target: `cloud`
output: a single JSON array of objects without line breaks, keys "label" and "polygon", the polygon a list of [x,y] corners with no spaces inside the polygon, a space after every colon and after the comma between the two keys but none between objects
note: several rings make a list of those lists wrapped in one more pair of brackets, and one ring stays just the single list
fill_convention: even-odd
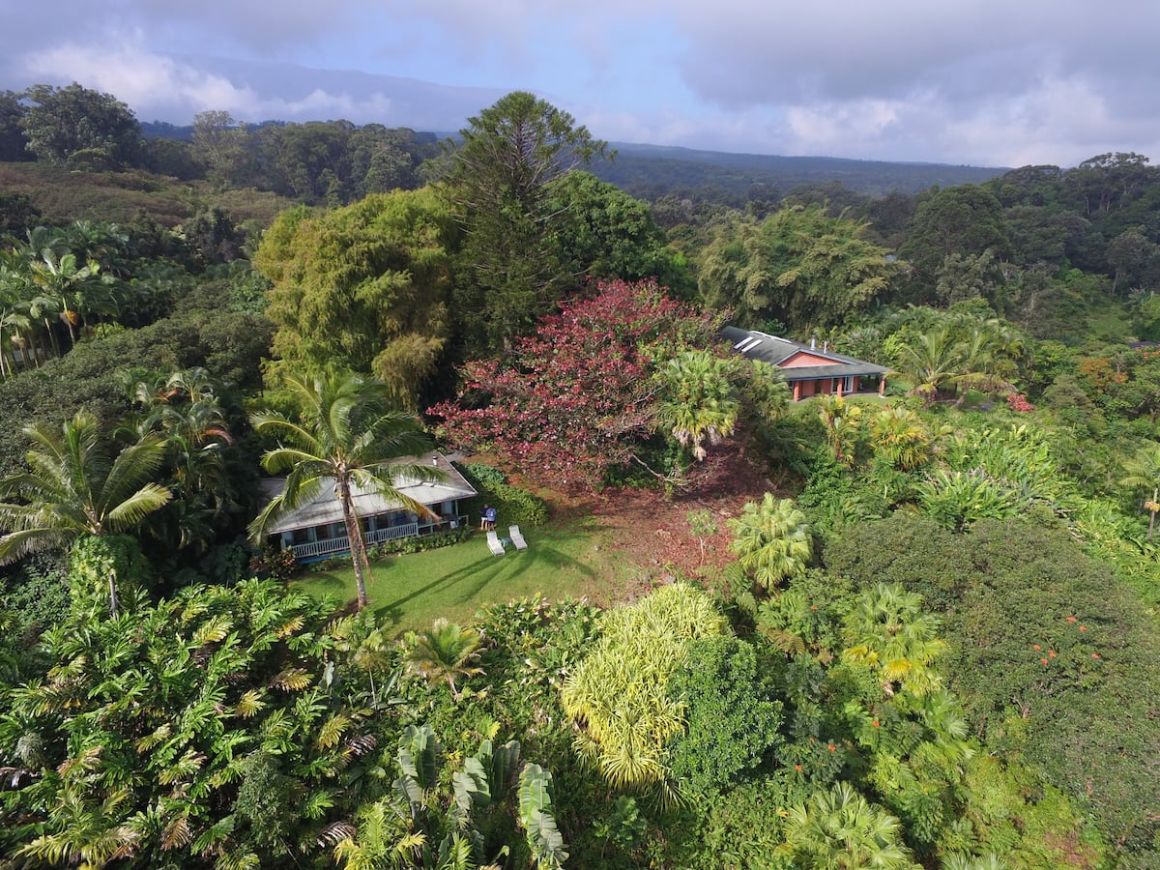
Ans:
[{"label": "cloud", "polygon": [[[0,35],[0,74],[17,87],[17,78],[74,79],[116,93],[146,117],[186,118],[201,108],[224,108],[246,119],[337,117],[451,130],[512,85],[545,94],[601,137],[752,151],[997,164],[1032,162],[1072,163],[1105,149],[1156,152],[1160,137],[1160,55],[1152,45],[1160,26],[1160,5],[1128,0],[1030,0],[813,0],[809,4],[782,0],[590,0],[582,6],[550,0],[334,0],[323,8],[314,0],[282,0],[274,11],[267,0],[206,0],[178,5],[168,0],[56,0],[54,11],[87,40],[62,40],[27,3],[12,10]],[[405,72],[417,78],[497,87],[450,88],[393,78],[310,68],[338,66]]]}]

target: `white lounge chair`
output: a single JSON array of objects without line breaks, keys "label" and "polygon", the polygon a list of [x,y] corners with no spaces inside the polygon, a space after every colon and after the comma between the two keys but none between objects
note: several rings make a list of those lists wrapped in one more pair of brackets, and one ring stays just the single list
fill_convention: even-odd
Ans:
[{"label": "white lounge chair", "polygon": [[504,547],[495,531],[487,531],[487,540],[489,548],[493,554],[493,555],[500,556],[504,555],[505,551]]},{"label": "white lounge chair", "polygon": [[509,536],[514,545],[517,550],[522,550],[527,549],[528,546],[517,524],[509,527]]}]

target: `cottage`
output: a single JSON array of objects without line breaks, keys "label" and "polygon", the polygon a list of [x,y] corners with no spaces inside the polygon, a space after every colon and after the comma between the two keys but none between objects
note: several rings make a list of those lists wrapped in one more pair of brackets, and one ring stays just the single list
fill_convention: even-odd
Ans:
[{"label": "cottage", "polygon": [[814,341],[807,345],[753,330],[747,330],[730,326],[723,329],[720,335],[731,342],[734,350],[751,359],[760,360],[778,367],[792,392],[794,402],[816,395],[884,394],[888,369],[874,364],[835,353],[825,345],[818,349]]},{"label": "cottage", "polygon": [[[442,472],[445,478],[438,482],[399,480],[394,485],[400,492],[431,509],[438,518],[420,517],[408,511],[401,503],[355,485],[352,489],[354,507],[361,520],[366,544],[371,545],[399,538],[428,534],[435,531],[459,528],[467,525],[467,517],[461,514],[459,503],[476,495],[477,491],[441,453],[433,452],[421,457],[412,457],[401,460],[414,464],[431,464]],[[307,562],[349,552],[350,546],[339,501],[335,496],[333,481],[327,480],[313,498],[280,517],[269,529],[269,542],[274,546],[291,550],[299,561]],[[279,494],[285,485],[284,477],[263,481],[264,494],[268,500]]]}]

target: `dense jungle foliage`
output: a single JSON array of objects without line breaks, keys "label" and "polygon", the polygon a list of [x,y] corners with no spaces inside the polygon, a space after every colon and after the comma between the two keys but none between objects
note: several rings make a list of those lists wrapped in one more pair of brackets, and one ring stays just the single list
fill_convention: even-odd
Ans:
[{"label": "dense jungle foliage", "polygon": [[[470,120],[457,140],[347,123],[237,125],[221,111],[199,115],[188,138],[152,139],[117,98],[76,85],[0,95],[0,862],[0,867],[1142,868],[1160,866],[1160,548],[1160,171],[1138,154],[1103,154],[1074,167],[1027,166],[972,184],[860,194],[840,185],[651,187],[646,202],[594,174],[609,149],[573,118],[529,93],[512,93]],[[372,558],[391,549],[366,545],[351,487],[378,490],[421,517],[398,481],[443,479],[414,458],[435,447],[475,454],[462,468],[489,502],[530,529],[562,522],[547,509],[628,498],[686,507],[698,571],[642,560],[647,579],[604,608],[554,592],[482,608],[469,624],[442,620],[399,637],[367,592]],[[717,333],[727,323],[808,342],[889,368],[885,394],[794,400],[777,368],[736,355]],[[342,504],[357,599],[314,598],[293,583],[294,557],[265,547],[271,522],[321,492]],[[170,214],[94,215],[93,186],[130,180],[184,193]],[[461,530],[439,544],[483,549],[482,534]],[[723,472],[747,495],[719,511]],[[234,211],[258,189],[268,210]],[[286,481],[272,501],[261,485],[272,474]]]}]

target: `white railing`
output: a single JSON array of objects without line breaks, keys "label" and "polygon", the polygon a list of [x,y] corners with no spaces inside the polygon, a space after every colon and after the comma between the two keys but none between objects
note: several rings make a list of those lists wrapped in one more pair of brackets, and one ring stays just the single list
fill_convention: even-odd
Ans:
[{"label": "white railing", "polygon": [[[451,525],[450,521],[420,524],[416,522],[379,529],[364,533],[364,540],[368,546],[402,538],[416,536],[421,532],[430,532]],[[349,539],[344,536],[289,546],[296,559],[306,559],[333,554],[349,552],[350,548]],[[456,528],[465,528],[467,516],[453,518]]]}]

